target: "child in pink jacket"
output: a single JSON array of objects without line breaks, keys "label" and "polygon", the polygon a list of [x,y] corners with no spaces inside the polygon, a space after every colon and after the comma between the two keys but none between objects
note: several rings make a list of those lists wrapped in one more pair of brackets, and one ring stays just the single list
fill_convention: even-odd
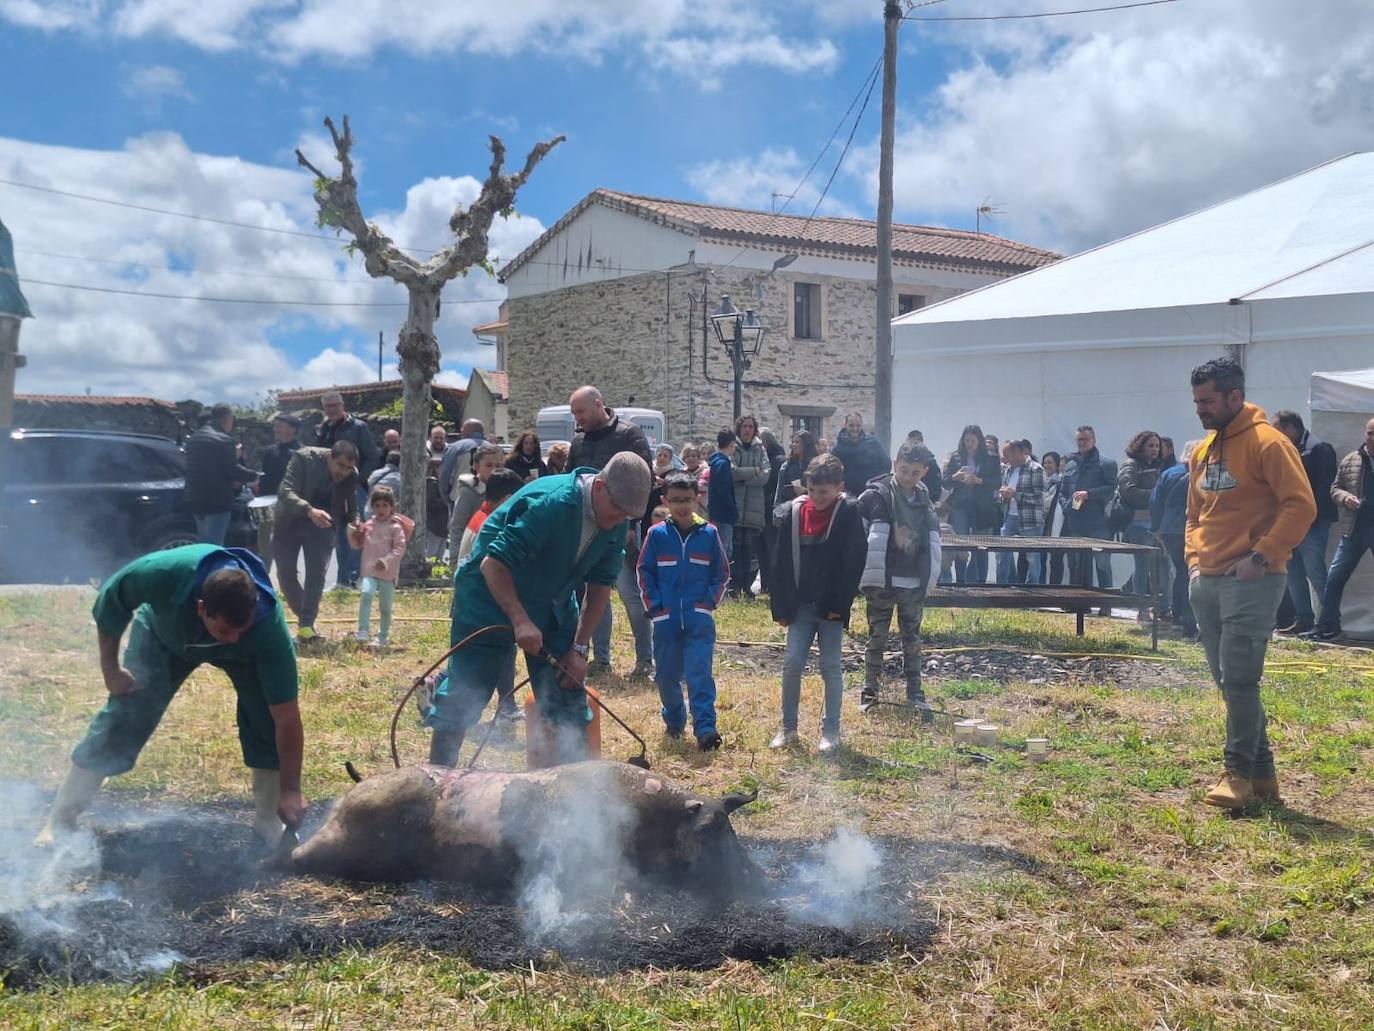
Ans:
[{"label": "child in pink jacket", "polygon": [[371,606],[374,593],[378,597],[381,617],[376,647],[387,647],[392,615],[394,592],[402,557],[405,553],[407,536],[400,516],[396,513],[394,493],[387,486],[373,488],[369,501],[373,515],[366,523],[349,531],[350,545],[362,551],[360,562],[360,602],[359,621],[356,639],[364,644],[370,641]]}]

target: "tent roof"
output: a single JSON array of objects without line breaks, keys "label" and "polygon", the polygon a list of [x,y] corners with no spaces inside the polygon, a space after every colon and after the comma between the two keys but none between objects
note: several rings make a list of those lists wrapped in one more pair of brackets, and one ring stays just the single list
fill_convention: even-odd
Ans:
[{"label": "tent roof", "polygon": [[1316,372],[1311,375],[1310,397],[1310,408],[1314,411],[1368,413],[1374,410],[1374,368],[1357,370]]},{"label": "tent roof", "polygon": [[1374,286],[1374,153],[1354,153],[1330,161],[1254,191],[1029,272],[899,317],[895,325],[916,325],[1220,304],[1237,300],[1366,292]]}]

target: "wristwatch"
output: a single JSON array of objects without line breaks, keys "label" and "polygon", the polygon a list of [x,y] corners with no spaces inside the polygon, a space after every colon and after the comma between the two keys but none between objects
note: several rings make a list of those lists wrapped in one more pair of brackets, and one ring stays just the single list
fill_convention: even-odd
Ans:
[{"label": "wristwatch", "polygon": [[1263,555],[1256,551],[1252,551],[1249,557],[1252,564],[1259,567],[1267,566],[1267,560]]},{"label": "wristwatch", "polygon": [[589,649],[589,645],[585,644],[579,644],[575,642],[571,645],[571,650],[584,658],[588,657]]}]

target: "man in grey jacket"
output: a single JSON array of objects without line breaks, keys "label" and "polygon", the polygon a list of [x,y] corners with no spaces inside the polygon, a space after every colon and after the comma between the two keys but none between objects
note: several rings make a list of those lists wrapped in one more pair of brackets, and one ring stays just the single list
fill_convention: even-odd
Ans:
[{"label": "man in grey jacket", "polygon": [[[278,491],[274,519],[273,558],[276,565],[279,586],[288,606],[298,619],[297,640],[305,641],[317,637],[314,627],[323,590],[325,572],[337,527],[357,523],[357,450],[351,442],[341,439],[330,448],[308,447],[299,449],[291,458]],[[305,567],[304,589],[299,580],[298,561],[303,552]]]}]

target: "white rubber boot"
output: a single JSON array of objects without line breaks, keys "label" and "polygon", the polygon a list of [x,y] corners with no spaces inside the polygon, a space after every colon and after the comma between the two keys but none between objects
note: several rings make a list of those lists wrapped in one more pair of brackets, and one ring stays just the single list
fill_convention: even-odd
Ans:
[{"label": "white rubber boot", "polygon": [[256,810],[253,825],[253,832],[270,848],[276,848],[279,844],[285,828],[277,812],[280,795],[280,776],[277,770],[252,769],[252,787]]},{"label": "white rubber boot", "polygon": [[93,772],[73,764],[56,795],[47,822],[34,840],[34,846],[47,849],[53,845],[56,834],[69,832],[75,829],[75,824],[79,815],[86,810],[98,792],[104,780],[104,775]]}]

